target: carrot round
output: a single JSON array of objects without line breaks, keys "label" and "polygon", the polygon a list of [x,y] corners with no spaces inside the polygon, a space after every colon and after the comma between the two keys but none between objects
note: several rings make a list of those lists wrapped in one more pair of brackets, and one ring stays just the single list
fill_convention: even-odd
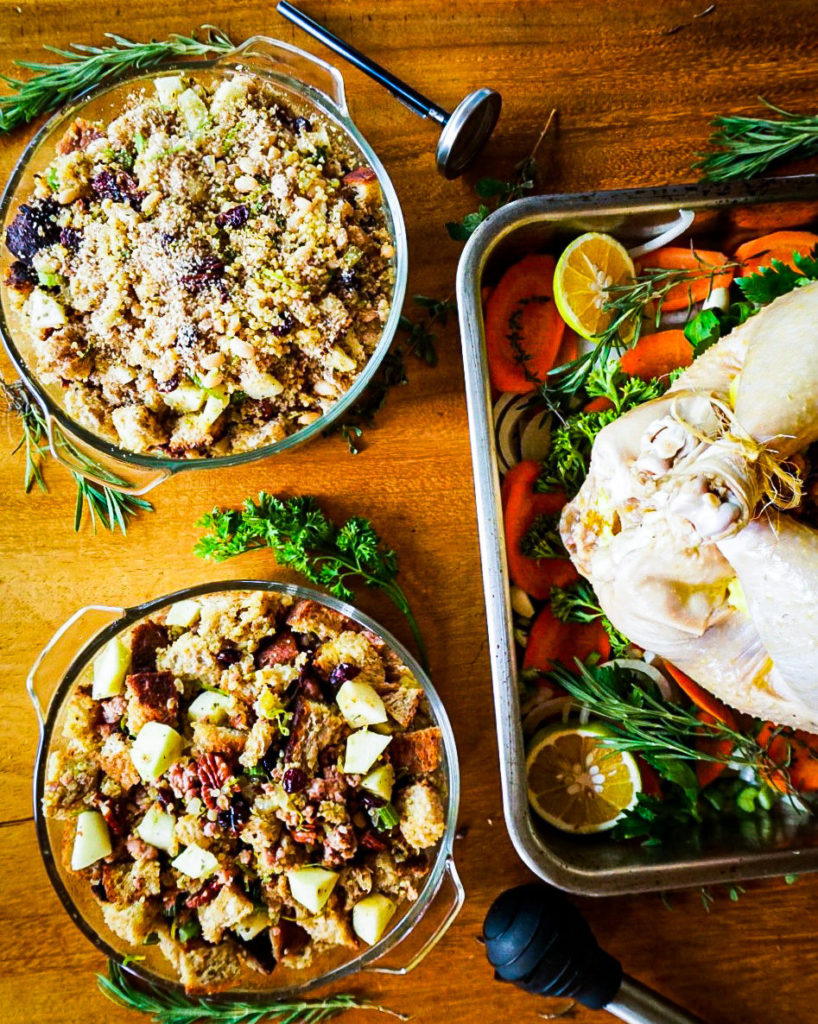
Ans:
[{"label": "carrot round", "polygon": [[584,661],[595,651],[605,661],[610,655],[610,642],[606,632],[599,621],[588,623],[562,622],[553,615],[547,604],[540,612],[531,628],[522,667],[548,671],[558,662],[569,668],[574,668],[574,659]]},{"label": "carrot round", "polygon": [[818,235],[805,231],[777,231],[749,241],[739,246],[735,252],[735,260],[742,264],[742,274],[746,276],[756,273],[762,268],[770,266],[775,259],[794,269],[793,254],[808,255],[818,243]]},{"label": "carrot round", "polygon": [[[728,759],[733,750],[734,746],[732,741],[726,738],[718,738],[712,735],[710,729],[704,728],[696,741],[697,749],[703,753]],[[696,774],[700,786],[704,788],[721,776],[727,766],[726,762],[703,760],[696,763]],[[699,711],[695,716],[705,727],[718,725],[721,720],[707,711]],[[730,714],[730,721],[725,723],[734,729],[734,722]]]},{"label": "carrot round", "polygon": [[765,748],[770,761],[785,770],[771,770],[764,768],[761,774],[770,785],[782,792],[787,792],[787,778],[794,789],[801,792],[818,792],[818,736],[799,730],[793,730],[779,727],[767,722],[762,727],[757,737],[758,743]]},{"label": "carrot round", "polygon": [[636,758],[640,773],[642,785],[642,791],[645,795],[655,797],[661,799],[663,795],[660,778],[657,772],[640,756],[636,754]]},{"label": "carrot round", "polygon": [[662,310],[667,312],[686,308],[695,303],[704,301],[715,288],[728,288],[733,278],[733,269],[714,275],[713,270],[724,266],[728,261],[727,257],[720,252],[668,246],[647,255],[641,260],[640,267],[670,270],[684,270],[690,272],[690,279],[683,281],[669,289],[662,302]]},{"label": "carrot round", "polygon": [[579,336],[572,330],[566,326],[564,332],[554,365],[560,366],[566,363],[571,362],[577,358],[578,352]]},{"label": "carrot round", "polygon": [[535,599],[547,599],[553,586],[564,587],[578,578],[578,573],[569,559],[533,559],[521,553],[520,544],[536,518],[541,515],[556,515],[567,501],[561,492],[540,493],[533,490],[541,468],[537,461],[526,460],[511,468],[505,478],[502,490],[502,498],[508,567],[511,581]]},{"label": "carrot round", "polygon": [[591,412],[606,411],[614,407],[610,399],[604,396],[598,396],[587,403],[583,408],[583,412]]},{"label": "carrot round", "polygon": [[683,330],[673,329],[642,336],[633,347],[627,350],[620,359],[620,364],[623,371],[630,376],[648,380],[665,376],[679,367],[689,366],[693,360],[693,348],[685,336]]},{"label": "carrot round", "polygon": [[486,341],[490,380],[493,387],[502,392],[524,393],[533,390],[554,366],[566,326],[557,312],[553,297],[554,260],[551,256],[531,254],[512,265],[505,273],[489,296],[486,305],[485,319]]},{"label": "carrot round", "polygon": [[731,710],[717,698],[672,664],[665,662],[664,666],[668,673],[680,688],[699,709],[712,715],[715,719],[731,728],[736,724]]}]

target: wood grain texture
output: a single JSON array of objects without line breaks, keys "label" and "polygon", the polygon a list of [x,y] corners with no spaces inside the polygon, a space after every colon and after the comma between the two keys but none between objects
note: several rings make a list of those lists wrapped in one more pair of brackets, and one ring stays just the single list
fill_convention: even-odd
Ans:
[{"label": "wood grain texture", "polygon": [[[464,792],[457,855],[468,895],[465,911],[436,951],[410,978],[360,977],[352,987],[424,1022],[538,1020],[537,1012],[560,1012],[563,1002],[538,1002],[494,982],[478,939],[483,915],[500,888],[529,878],[511,846],[503,825],[458,334],[453,326],[440,335],[440,367],[410,366],[410,384],[391,395],[363,454],[351,458],[337,436],[240,471],[183,474],[155,492],[156,513],[136,521],[127,537],[72,532],[73,483],[58,467],[49,468],[49,495],[21,492],[16,423],[6,415],[0,423],[2,594],[0,760],[4,796],[0,812],[0,1014],[7,1024],[84,1024],[93,1014],[113,1023],[137,1018],[104,1002],[92,981],[103,960],[65,916],[40,864],[31,817],[30,780],[37,728],[23,688],[24,675],[44,641],[76,608],[85,603],[131,603],[204,579],[273,574],[272,560],[262,553],[216,568],[193,558],[194,519],[216,502],[231,505],[260,489],[317,494],[337,516],[364,512],[399,550],[403,579],[431,651],[433,677],[449,708],[460,751]],[[304,1],[304,9],[428,92],[439,104],[452,106],[471,88],[488,84],[504,94],[504,114],[478,171],[507,177],[514,162],[528,153],[551,107],[560,109],[557,130],[546,148],[546,190],[572,191],[688,180],[691,154],[704,145],[712,113],[755,110],[757,94],[804,112],[818,106],[818,38],[812,0],[718,0],[711,15],[693,20],[707,0],[460,0]],[[679,894],[668,911],[655,896],[582,902],[602,941],[629,971],[715,1024],[761,1024],[815,1020],[818,958],[810,913],[818,902],[818,877],[788,887],[783,881],[752,884],[737,904],[721,890],[708,917],[695,893]],[[389,99],[360,73],[344,68],[353,115],[384,160],[403,202],[411,246],[410,293],[451,294],[459,248],[441,228],[476,205],[468,180],[448,184],[434,173],[435,129]],[[320,52],[261,1],[194,3],[0,0],[0,71],[9,72],[13,58],[38,59],[42,43],[99,42],[106,30],[142,39],[189,31],[202,20],[217,23],[238,40],[263,32]],[[360,605],[408,642],[406,624],[375,594],[363,593]],[[0,176],[7,177],[27,135],[24,131],[0,143]],[[587,1024],[601,1017],[578,1008],[570,1019]]]}]

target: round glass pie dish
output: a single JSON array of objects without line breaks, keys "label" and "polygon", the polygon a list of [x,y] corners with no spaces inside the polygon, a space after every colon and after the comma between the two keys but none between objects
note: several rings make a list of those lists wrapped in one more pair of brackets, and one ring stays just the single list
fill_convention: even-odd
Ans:
[{"label": "round glass pie dish", "polygon": [[[178,602],[209,596],[263,592],[311,602],[342,615],[379,637],[414,675],[425,694],[429,720],[441,731],[440,767],[443,832],[439,842],[428,851],[428,872],[419,884],[418,899],[411,903],[401,902],[387,930],[374,945],[359,950],[336,947],[316,954],[307,967],[297,968],[280,963],[268,976],[243,970],[230,994],[250,998],[297,992],[365,969],[403,974],[418,964],[445,932],[457,914],[465,897],[452,858],[459,794],[459,776],[453,735],[443,705],[425,674],[409,653],[375,622],[347,604],[302,587],[271,582],[239,580],[197,586],[129,608],[90,606],[79,610],[57,632],[36,661],[26,683],[40,721],[40,739],[34,775],[34,809],[39,846],[52,886],[77,926],[100,950],[120,964],[136,950],[105,927],[100,904],[92,893],[87,879],[65,866],[64,846],[74,831],[65,820],[44,816],[42,805],[49,756],[64,747],[62,732],[68,703],[78,684],[88,681],[95,657],[108,641]],[[180,988],[175,971],[155,945],[137,947],[144,960],[127,964],[127,970],[154,983]]]},{"label": "round glass pie dish", "polygon": [[[291,110],[305,113],[309,117],[316,116],[319,125],[328,125],[344,150],[349,152],[353,166],[370,168],[377,180],[377,195],[372,198],[377,215],[380,237],[389,239],[389,250],[384,249],[391,281],[383,277],[379,318],[368,329],[365,347],[358,347],[357,366],[355,373],[337,378],[337,383],[326,393],[332,397],[323,399],[312,393],[313,377],[331,372],[324,368],[324,346],[333,342],[319,339],[332,337],[319,329],[305,332],[314,334],[319,340],[309,369],[304,368],[302,351],[296,346],[281,362],[291,359],[290,370],[295,378],[295,411],[278,417],[275,431],[261,432],[249,431],[246,442],[249,450],[240,450],[241,444],[229,452],[215,450],[213,456],[199,457],[192,448],[185,454],[175,443],[148,451],[151,445],[144,445],[145,451],[130,450],[143,447],[118,440],[109,423],[98,431],[93,424],[93,418],[65,400],[72,388],[66,389],[67,381],[60,383],[56,373],[49,372],[47,385],[37,372],[38,354],[41,368],[59,366],[41,347],[40,337],[49,334],[32,330],[12,290],[6,286],[0,287],[0,335],[20,377],[44,416],[49,447],[56,458],[89,478],[129,493],[143,493],[174,473],[187,469],[228,467],[263,458],[304,442],[322,432],[358,399],[376,371],[387,350],[397,328],[405,290],[407,270],[407,244],[401,211],[396,194],[382,165],[349,116],[341,74],[329,65],[289,45],[256,36],[232,52],[215,60],[190,62],[177,62],[162,66],[158,72],[137,74],[91,90],[50,119],[28,145],[10,178],[0,202],[0,235],[6,240],[10,224],[17,230],[16,220],[22,205],[32,193],[36,182],[48,168],[67,129],[77,120],[111,122],[127,105],[127,99],[157,76],[181,72],[203,82],[226,85],[229,78],[238,73],[256,80],[274,91]],[[277,272],[264,263],[259,270],[268,276],[248,282],[261,298],[255,301],[280,303],[282,298],[272,300],[272,294],[278,286],[273,279]],[[84,273],[88,265],[84,257],[76,276],[69,279],[77,284],[82,298],[80,308],[85,308],[92,293],[84,294],[90,288],[99,287]],[[13,278],[15,257],[4,244],[0,253],[0,280],[5,281],[9,275]],[[146,372],[149,380],[152,374],[140,356],[129,356],[117,370],[127,370],[130,364],[132,374]],[[248,405],[230,405],[219,423],[242,421]],[[316,265],[307,268],[311,274],[326,273],[324,250],[317,250]],[[285,216],[293,206],[289,204],[304,202],[297,189],[283,200]],[[87,310],[104,313],[109,301],[107,294],[103,301],[96,296]],[[104,393],[93,399],[111,411],[110,397],[105,398]],[[167,356],[185,350],[178,347],[189,342],[172,342]],[[100,382],[95,376],[86,378],[93,386],[91,394],[96,397]],[[333,300],[332,286],[326,286],[328,290],[315,292],[317,304],[319,294]],[[122,311],[123,323],[129,323],[128,299]],[[232,322],[231,301],[225,306],[227,322]],[[199,230],[212,231],[210,223],[202,219]],[[124,404],[131,413],[133,397],[125,397]],[[208,335],[206,339],[208,347],[219,338]],[[168,204],[176,203],[176,191],[169,195]],[[306,409],[310,415],[298,416],[297,408]],[[310,398],[303,406],[298,400],[302,394]],[[102,281],[113,280],[109,273],[103,273]],[[198,207],[194,207],[192,221],[195,225]],[[86,319],[79,319],[78,324],[81,333]],[[66,329],[78,333],[72,321]],[[246,291],[240,287],[233,295],[243,295]],[[32,297],[47,301],[38,291]],[[355,305],[350,305],[351,316],[356,317]],[[353,319],[353,326],[362,326],[362,322]],[[221,343],[231,345],[230,339],[222,338]],[[362,307],[360,315],[366,318],[367,310]],[[247,347],[246,343],[235,339],[237,345]],[[194,289],[194,283],[186,283],[185,288]],[[114,340],[114,353],[121,343]],[[169,455],[161,451],[163,447],[169,447]],[[212,301],[219,307],[218,295]],[[58,331],[52,343],[64,332]],[[348,246],[351,257],[355,246]],[[153,345],[152,339],[147,338],[148,347]],[[114,399],[114,405],[120,404],[122,399]],[[208,397],[215,394],[205,388]],[[79,379],[85,380],[86,369]],[[311,423],[305,421],[317,415]],[[137,398],[136,412],[141,400]],[[294,154],[284,153],[287,159]],[[248,387],[251,396],[256,393]],[[264,413],[266,419],[273,413]]]}]

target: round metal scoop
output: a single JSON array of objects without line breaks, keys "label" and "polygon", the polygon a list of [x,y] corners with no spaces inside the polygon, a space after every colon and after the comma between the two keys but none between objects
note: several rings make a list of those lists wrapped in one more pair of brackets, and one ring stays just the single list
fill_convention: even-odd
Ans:
[{"label": "round metal scoop", "polygon": [[491,89],[481,88],[469,94],[449,113],[375,62],[306,15],[287,0],[280,0],[276,7],[279,13],[371,77],[421,117],[432,119],[442,127],[437,147],[436,160],[438,170],[447,178],[452,179],[460,175],[480,152],[490,136],[500,115],[502,100],[499,93]]}]

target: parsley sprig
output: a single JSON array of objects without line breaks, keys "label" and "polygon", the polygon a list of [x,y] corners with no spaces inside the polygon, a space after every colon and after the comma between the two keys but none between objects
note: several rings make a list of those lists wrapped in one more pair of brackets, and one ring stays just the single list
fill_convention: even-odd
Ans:
[{"label": "parsley sprig", "polygon": [[0,96],[0,132],[8,132],[21,125],[30,122],[43,113],[54,109],[90,88],[127,72],[149,69],[171,58],[200,57],[215,53],[226,53],[235,48],[227,33],[211,25],[201,27],[203,39],[175,34],[163,41],[139,43],[112,33],[105,34],[112,44],[100,47],[74,44],[67,50],[45,44],[44,49],[64,59],[58,63],[15,61],[16,65],[32,73],[31,77],[23,80],[4,75],[0,77],[13,90],[11,94]]},{"label": "parsley sprig", "polygon": [[[29,493],[35,484],[44,492],[48,491],[43,472],[43,462],[51,456],[46,440],[47,428],[42,413],[20,381],[9,384],[0,381],[0,389],[9,409],[18,416],[22,430],[22,438],[12,454],[22,450],[25,457],[25,463],[23,484],[25,492]],[[79,472],[71,470],[77,489],[74,519],[74,531],[80,531],[86,510],[94,532],[98,521],[111,532],[119,528],[124,535],[127,531],[128,522],[141,511],[153,511],[153,505],[145,499],[121,493],[113,488],[92,483]],[[55,442],[90,470],[96,468],[91,460],[67,439],[58,436]],[[112,483],[124,481],[112,478]]]},{"label": "parsley sprig", "polygon": [[268,1003],[249,1002],[221,997],[217,1001],[199,997],[191,997],[141,980],[137,986],[114,961],[108,960],[107,975],[97,974],[97,983],[102,993],[113,1002],[128,1009],[150,1015],[157,1024],[260,1024],[317,1024],[350,1009],[374,1010],[404,1021],[409,1017],[371,1002],[359,999],[352,995],[339,993],[317,1000],[277,1000],[272,994]]},{"label": "parsley sprig", "polygon": [[590,623],[600,621],[609,638],[611,646],[611,656],[615,658],[621,657],[627,652],[631,645],[627,637],[613,626],[610,620],[605,614],[590,583],[583,578],[565,587],[553,586],[550,593],[550,606],[555,619],[565,622]]},{"label": "parsley sprig", "polygon": [[341,600],[353,602],[355,594],[351,584],[360,579],[367,586],[382,590],[406,617],[415,640],[423,667],[428,669],[428,657],[418,624],[405,594],[397,582],[398,562],[395,550],[385,547],[369,519],[353,516],[339,527],[323,511],[313,497],[302,496],[285,499],[261,492],[257,502],[248,498],[241,509],[217,509],[204,515],[196,524],[208,531],[195,545],[195,554],[219,562],[252,550],[270,547],[279,566],[293,569],[310,581],[324,587]]},{"label": "parsley sprig", "polygon": [[809,157],[818,153],[818,117],[814,115],[801,115],[782,109],[759,96],[760,102],[780,117],[775,118],[735,115],[718,116],[711,123],[715,130],[709,140],[710,152],[698,154],[699,159],[691,166],[702,173],[703,177],[712,181],[724,181],[735,178],[748,179],[761,174],[772,164],[782,160]]}]

